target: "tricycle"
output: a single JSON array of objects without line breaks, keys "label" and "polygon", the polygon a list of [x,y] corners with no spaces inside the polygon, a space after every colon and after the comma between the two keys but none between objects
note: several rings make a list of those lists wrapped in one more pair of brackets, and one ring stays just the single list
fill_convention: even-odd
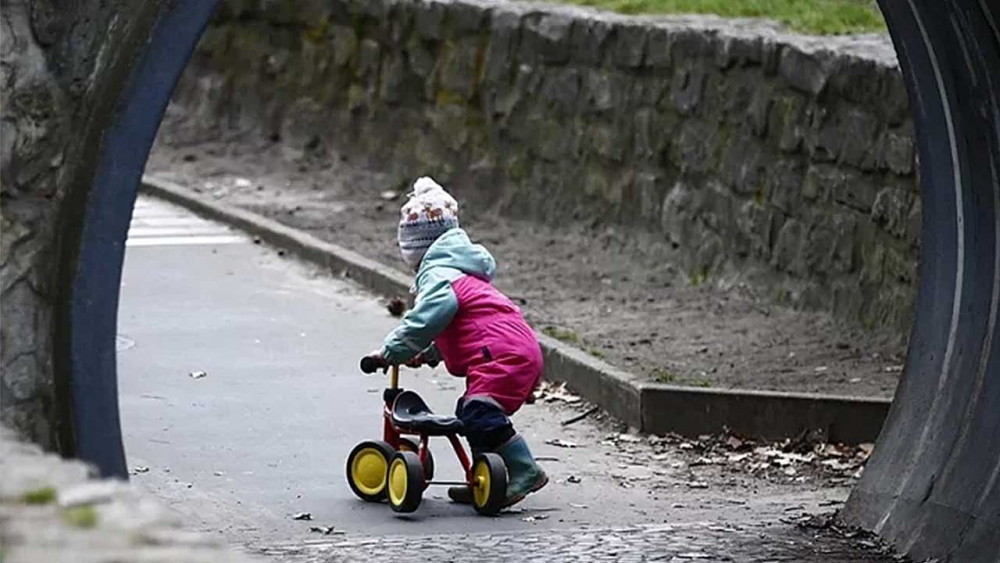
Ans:
[{"label": "tricycle", "polygon": [[[383,435],[381,440],[364,441],[355,446],[347,458],[346,469],[348,484],[357,497],[368,502],[380,502],[387,500],[392,510],[398,513],[412,513],[419,507],[425,489],[431,485],[468,486],[472,493],[472,504],[479,515],[496,515],[503,507],[506,496],[508,473],[503,457],[495,453],[480,453],[471,461],[459,438],[463,435],[463,422],[456,417],[434,414],[425,402],[416,392],[399,388],[400,366],[388,364],[373,355],[362,359],[360,367],[362,372],[370,374],[382,369],[390,373],[390,386],[383,391]],[[444,437],[449,441],[464,472],[465,481],[446,481],[434,480],[434,461],[428,443],[431,436]],[[415,440],[405,436],[415,436]]]}]

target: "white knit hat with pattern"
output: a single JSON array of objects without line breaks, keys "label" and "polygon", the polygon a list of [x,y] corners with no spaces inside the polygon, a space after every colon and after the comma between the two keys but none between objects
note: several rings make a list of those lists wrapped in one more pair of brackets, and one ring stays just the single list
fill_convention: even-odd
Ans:
[{"label": "white knit hat with pattern", "polygon": [[447,191],[430,177],[421,177],[413,184],[413,191],[401,209],[398,231],[398,242],[404,261],[416,271],[426,251],[437,238],[450,229],[459,227],[458,212],[458,203]]}]

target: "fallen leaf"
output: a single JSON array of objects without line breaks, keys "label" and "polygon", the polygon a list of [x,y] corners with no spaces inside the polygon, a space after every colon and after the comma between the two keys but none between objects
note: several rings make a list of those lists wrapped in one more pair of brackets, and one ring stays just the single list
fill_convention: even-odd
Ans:
[{"label": "fallen leaf", "polygon": [[726,441],[726,445],[732,449],[736,450],[742,447],[744,443],[744,441],[734,436],[729,436]]},{"label": "fallen leaf", "polygon": [[574,484],[579,484],[582,480],[579,476],[571,475],[565,480],[569,483]]},{"label": "fallen leaf", "polygon": [[529,516],[521,519],[522,521],[530,523],[547,519],[549,518],[549,515],[543,514],[539,514],[537,515]]},{"label": "fallen leaf", "polygon": [[293,520],[308,521],[312,520],[312,515],[308,512],[296,513],[292,518]]},{"label": "fallen leaf", "polygon": [[705,489],[709,488],[708,482],[697,481],[693,481],[687,483],[688,488],[697,489]]},{"label": "fallen leaf", "polygon": [[574,442],[568,441],[557,438],[553,438],[545,441],[546,444],[551,445],[558,447],[565,448],[576,448],[579,446]]},{"label": "fallen leaf", "polygon": [[204,371],[193,371],[189,373],[189,377],[193,379],[200,379],[206,377],[207,377],[208,374]]},{"label": "fallen leaf", "polygon": [[140,474],[149,472],[149,467],[145,466],[136,466],[132,471],[136,474]]},{"label": "fallen leaf", "polygon": [[319,533],[326,535],[339,534],[343,534],[347,532],[335,530],[335,526],[313,526],[309,528],[310,532]]}]

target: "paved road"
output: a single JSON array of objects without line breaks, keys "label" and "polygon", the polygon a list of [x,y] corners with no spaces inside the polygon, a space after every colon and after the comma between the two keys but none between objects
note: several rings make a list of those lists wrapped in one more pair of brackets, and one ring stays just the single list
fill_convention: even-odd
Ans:
[{"label": "paved road", "polygon": [[[780,520],[792,514],[821,510],[821,504],[844,499],[844,489],[808,491],[737,479],[720,480],[707,490],[689,488],[692,470],[662,458],[664,470],[638,471],[606,439],[610,429],[585,421],[563,429],[558,421],[571,414],[550,405],[527,406],[514,419],[552,475],[552,485],[523,504],[523,509],[497,518],[476,518],[468,508],[448,504],[441,489],[429,489],[420,510],[413,517],[395,517],[386,506],[361,503],[353,497],[343,477],[345,456],[358,441],[379,436],[381,376],[363,377],[356,368],[358,356],[375,347],[395,322],[378,301],[352,284],[282,257],[234,232],[158,201],[141,198],[136,208],[126,261],[119,326],[119,373],[124,436],[134,482],[164,498],[195,529],[213,532],[256,551],[289,560],[366,560],[375,555],[425,560],[430,552],[455,546],[452,559],[462,560],[500,548],[522,559],[569,559],[581,545],[599,544],[605,557],[659,554],[711,560],[793,560],[802,561],[875,560],[832,538],[813,540]],[[404,372],[403,385],[418,390],[437,411],[450,412],[462,384],[441,371]],[[442,442],[435,449],[440,475],[458,479],[458,465]],[[309,531],[309,525],[333,526],[345,535],[323,536]],[[556,437],[580,444],[568,450],[543,443]],[[314,522],[294,521],[291,515],[310,511]],[[207,377],[191,378],[193,371],[206,371]]]}]

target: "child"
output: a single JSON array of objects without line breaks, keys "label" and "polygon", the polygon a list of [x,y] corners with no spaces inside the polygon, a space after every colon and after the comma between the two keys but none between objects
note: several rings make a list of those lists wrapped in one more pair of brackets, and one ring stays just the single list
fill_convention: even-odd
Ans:
[{"label": "child", "polygon": [[[465,231],[459,228],[457,201],[428,176],[415,181],[413,193],[402,207],[397,239],[404,260],[415,272],[416,305],[404,317],[400,326],[388,335],[381,350],[374,354],[390,364],[418,363],[423,356],[439,353],[451,374],[466,378],[466,392],[458,402],[456,416],[464,423],[464,432],[474,455],[483,452],[495,452],[504,459],[509,473],[506,507],[514,504],[547,484],[547,476],[535,461],[524,439],[515,432],[509,417],[524,404],[540,379],[543,363],[538,341],[516,306],[490,284],[495,271],[495,260],[483,246],[472,243]],[[448,495],[454,502],[471,503],[471,491],[466,487],[452,487]]]}]

